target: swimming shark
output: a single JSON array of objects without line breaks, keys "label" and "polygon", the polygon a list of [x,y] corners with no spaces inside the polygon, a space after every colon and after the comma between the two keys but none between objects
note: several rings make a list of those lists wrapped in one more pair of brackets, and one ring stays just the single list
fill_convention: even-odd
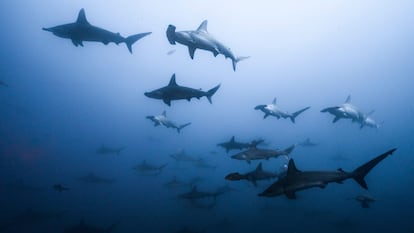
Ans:
[{"label": "swimming shark", "polygon": [[133,169],[140,172],[145,173],[153,173],[157,174],[161,173],[163,168],[167,166],[167,164],[164,164],[159,166],[147,163],[146,160],[144,160],[139,164],[134,166]]},{"label": "swimming shark", "polygon": [[205,96],[211,104],[212,102],[211,98],[219,88],[220,84],[206,92],[201,90],[191,88],[177,85],[176,78],[175,74],[173,74],[167,86],[154,90],[150,92],[145,92],[144,95],[150,98],[159,99],[163,100],[163,102],[169,106],[171,106],[171,100],[178,100],[185,99],[189,101],[193,98],[199,99]]},{"label": "swimming shark", "polygon": [[170,24],[168,27],[166,32],[167,38],[170,44],[175,45],[177,42],[186,46],[188,46],[189,55],[193,60],[196,49],[200,49],[205,50],[212,52],[215,57],[219,54],[224,55],[226,59],[229,58],[232,60],[233,70],[236,71],[236,64],[240,61],[245,59],[249,57],[236,57],[233,53],[230,48],[226,46],[214,38],[207,30],[207,25],[208,21],[204,20],[196,30],[184,31],[176,31],[176,26]]},{"label": "swimming shark", "polygon": [[277,99],[275,97],[271,104],[262,105],[258,105],[253,109],[258,110],[260,110],[265,113],[264,118],[263,116],[264,119],[268,117],[269,116],[273,116],[277,118],[277,119],[284,118],[284,119],[289,118],[294,123],[295,123],[295,119],[297,116],[310,108],[310,106],[302,109],[291,114],[281,109],[276,105]]},{"label": "swimming shark", "polygon": [[252,182],[253,185],[257,187],[257,181],[260,180],[267,180],[284,176],[286,172],[276,173],[263,170],[261,161],[256,168],[256,169],[250,172],[243,174],[236,172],[231,173],[226,176],[225,177],[226,180],[238,181],[239,180],[246,180],[250,182]]},{"label": "swimming shark", "polygon": [[296,145],[292,145],[284,150],[279,150],[261,149],[254,146],[245,151],[236,154],[232,156],[231,157],[231,158],[239,160],[244,160],[248,163],[250,164],[252,159],[253,160],[257,160],[264,159],[268,160],[270,158],[276,158],[280,156],[285,156],[287,159],[289,155],[292,152]]},{"label": "swimming shark", "polygon": [[194,161],[192,162],[194,167],[198,168],[207,169],[215,169],[218,167],[215,165],[211,164],[207,162],[207,160],[201,158],[196,161]]},{"label": "swimming shark", "polygon": [[76,22],[57,26],[48,28],[42,28],[43,30],[51,32],[55,35],[62,38],[66,38],[70,39],[75,46],[83,46],[83,41],[90,41],[101,42],[106,45],[111,42],[112,42],[118,45],[120,43],[125,43],[130,53],[132,53],[132,46],[135,42],[144,37],[152,33],[151,32],[139,33],[125,38],[120,35],[120,33],[114,33],[101,28],[95,26],[89,23],[86,17],[85,10],[82,8],[79,12]]},{"label": "swimming shark", "polygon": [[193,200],[207,198],[211,198],[215,199],[220,195],[224,193],[222,192],[215,191],[217,192],[199,191],[197,187],[198,186],[192,186],[194,187],[190,191],[179,195],[179,198],[190,200],[190,201]]},{"label": "swimming shark", "polygon": [[376,199],[370,196],[366,195],[357,195],[356,197],[350,198],[348,199],[353,199],[359,202],[360,202],[362,208],[368,208],[370,207],[370,203],[372,203],[376,201]]},{"label": "swimming shark", "polygon": [[227,153],[231,150],[240,150],[248,148],[254,146],[256,146],[261,143],[265,141],[261,139],[257,140],[254,140],[250,143],[244,143],[235,141],[235,136],[232,136],[230,140],[230,141],[217,144],[217,146],[223,147],[226,151]]},{"label": "swimming shark", "polygon": [[176,176],[175,175],[172,179],[164,183],[164,186],[168,188],[176,188],[191,187],[195,185],[196,183],[200,181],[200,178],[197,177],[188,182],[183,182],[185,181],[178,180]]},{"label": "swimming shark", "polygon": [[0,86],[8,87],[8,84],[3,81],[0,80]]},{"label": "swimming shark", "polygon": [[100,184],[98,183],[106,184],[110,184],[114,182],[114,180],[98,176],[93,173],[89,173],[88,175],[77,178],[77,180],[78,180],[85,183],[91,183]]},{"label": "swimming shark", "polygon": [[106,228],[104,228],[87,224],[83,221],[85,220],[81,220],[79,224],[73,226],[67,227],[68,228],[64,229],[64,233],[108,233],[112,232],[117,225],[118,224],[113,224],[110,226]]},{"label": "swimming shark", "polygon": [[198,157],[198,158],[187,154],[184,149],[181,149],[179,152],[172,154],[169,156],[178,162],[190,162],[195,163],[201,160],[203,160],[202,159]]},{"label": "swimming shark", "polygon": [[345,180],[353,178],[363,189],[369,189],[364,179],[367,174],[380,162],[388,156],[392,154],[396,149],[394,148],[378,156],[357,168],[351,172],[347,172],[341,169],[334,171],[299,171],[296,167],[293,159],[289,160],[287,175],[275,182],[264,191],[258,195],[260,196],[271,197],[282,195],[286,195],[290,199],[296,199],[296,192],[298,191],[315,187],[325,188],[327,184],[335,182],[337,183],[341,183]]},{"label": "swimming shark", "polygon": [[54,184],[52,187],[54,190],[60,193],[64,191],[69,191],[70,189],[70,188],[62,186],[64,185],[58,184]]},{"label": "swimming shark", "polygon": [[363,117],[363,113],[355,106],[351,104],[351,97],[349,94],[345,102],[346,103],[344,103],[340,105],[326,108],[321,110],[322,113],[327,112],[335,116],[333,120],[333,124],[334,123],[341,119],[350,119],[354,122],[360,122]]},{"label": "swimming shark", "polygon": [[313,142],[308,138],[305,139],[305,140],[298,143],[299,146],[306,147],[311,147],[316,146],[319,144],[314,142]]},{"label": "swimming shark", "polygon": [[146,116],[147,119],[149,119],[154,122],[154,126],[162,125],[168,128],[173,128],[177,129],[177,132],[180,133],[181,129],[191,124],[191,122],[184,124],[178,126],[173,122],[168,119],[166,115],[166,111],[163,111],[161,115]]},{"label": "swimming shark", "polygon": [[101,154],[113,154],[120,155],[121,151],[122,151],[126,148],[124,147],[114,148],[108,147],[104,145],[100,145],[102,146],[96,150],[96,153]]}]

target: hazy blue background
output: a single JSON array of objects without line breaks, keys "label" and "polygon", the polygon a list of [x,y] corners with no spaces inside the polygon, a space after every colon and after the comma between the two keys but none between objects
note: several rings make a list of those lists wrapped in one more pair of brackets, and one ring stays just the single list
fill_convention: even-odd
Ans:
[{"label": "hazy blue background", "polygon": [[[3,232],[62,232],[65,227],[76,224],[81,220],[104,227],[120,222],[114,232],[175,232],[184,226],[209,232],[392,232],[414,232],[413,174],[414,103],[413,80],[414,68],[414,1],[349,1],[188,1],[78,1],[38,1],[6,0],[0,2],[0,30],[2,34],[0,46],[0,79],[10,86],[0,88],[0,182],[1,226],[29,209],[44,212],[65,211],[63,218],[24,224]],[[298,193],[298,201],[292,201],[283,196],[269,199],[256,197],[272,182],[263,182],[256,188],[242,181],[230,184],[239,191],[228,193],[218,198],[216,208],[209,210],[194,209],[176,196],[190,189],[170,190],[162,185],[174,176],[187,181],[198,176],[205,179],[197,185],[203,190],[212,190],[227,182],[222,178],[231,171],[248,172],[258,164],[233,160],[216,144],[230,139],[233,134],[238,140],[247,141],[260,137],[266,139],[269,148],[283,148],[309,137],[321,145],[311,148],[297,148],[292,154],[299,169],[353,169],[373,157],[396,146],[398,150],[372,171],[367,178],[371,195],[379,199],[370,209],[362,209],[357,202],[345,199],[366,192],[353,181],[329,185],[325,190],[313,189]],[[70,40],[59,38],[40,28],[74,22],[80,8],[84,8],[90,23],[125,36],[148,31],[153,33],[133,45],[133,55],[129,54],[125,46],[85,42],[83,47],[74,47]],[[208,19],[208,30],[239,56],[252,56],[237,65],[237,71],[233,72],[230,61],[220,55],[214,58],[210,52],[197,50],[194,61],[190,59],[187,48],[181,45],[170,45],[164,35],[168,24],[175,24],[178,30],[195,30],[204,19]],[[213,97],[212,106],[206,99],[172,102],[171,108],[160,101],[147,98],[142,93],[166,85],[174,72],[177,76],[177,84],[207,90],[221,82],[221,87]],[[366,112],[375,109],[373,118],[384,123],[380,129],[359,129],[358,125],[342,120],[332,125],[332,116],[320,113],[321,108],[341,104],[350,93],[353,103]],[[253,109],[256,105],[270,103],[276,96],[279,106],[291,112],[306,106],[312,106],[293,124],[288,120],[262,119],[263,114]],[[176,163],[168,156],[182,149],[217,165],[217,169],[197,169],[190,165]],[[164,110],[177,123],[192,122],[182,133],[154,125],[144,116],[158,114]],[[143,176],[130,168],[144,160],[156,164],[169,163],[159,176]],[[110,185],[86,185],[75,179],[91,172],[117,181]],[[127,147],[119,156],[94,153],[102,145]],[[20,181],[39,190],[14,190],[7,184]],[[265,170],[276,170],[283,162],[283,158],[264,162]],[[59,194],[50,187],[56,183],[61,183],[71,188],[69,192]],[[349,159],[342,161],[332,160],[339,154]],[[223,218],[230,224],[216,226]],[[171,56],[166,53],[173,49],[177,50]]]}]

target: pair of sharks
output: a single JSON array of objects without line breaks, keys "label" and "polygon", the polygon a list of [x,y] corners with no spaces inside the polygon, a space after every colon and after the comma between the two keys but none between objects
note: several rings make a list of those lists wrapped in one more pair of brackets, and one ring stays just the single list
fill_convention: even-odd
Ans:
[{"label": "pair of sharks", "polygon": [[[152,33],[150,32],[140,33],[126,37],[122,37],[119,33],[114,33],[104,29],[94,26],[88,22],[84,9],[80,9],[76,22],[43,29],[43,30],[51,32],[58,37],[70,39],[75,46],[83,46],[83,41],[88,41],[101,42],[106,45],[112,42],[116,44],[125,43],[130,53],[132,53],[132,46],[135,42]],[[169,25],[166,32],[167,38],[170,44],[174,45],[178,43],[188,46],[188,48],[191,59],[193,59],[196,49],[206,50],[212,52],[215,57],[219,54],[224,55],[226,59],[229,58],[232,60],[233,69],[235,72],[237,62],[238,62],[249,57],[236,57],[229,47],[226,46],[211,35],[207,30],[207,20],[204,20],[196,30],[180,31],[176,31],[176,27],[173,25]]]},{"label": "pair of sharks", "polygon": [[371,116],[372,115],[374,111],[372,111],[367,114],[366,114],[362,112],[355,106],[351,104],[351,96],[349,95],[344,103],[340,105],[326,108],[320,111],[323,112],[327,112],[335,116],[334,120],[333,118],[333,123],[334,123],[341,119],[350,119],[353,121],[351,122],[356,122],[360,124],[360,126],[361,130],[364,126],[374,128],[379,128],[381,124],[376,122]]},{"label": "pair of sharks", "polygon": [[181,125],[178,125],[167,118],[166,111],[162,111],[164,112],[160,115],[145,116],[148,119],[155,123],[154,124],[155,127],[160,125],[170,128],[176,129],[178,133],[185,127],[191,124],[191,122],[186,123]]}]

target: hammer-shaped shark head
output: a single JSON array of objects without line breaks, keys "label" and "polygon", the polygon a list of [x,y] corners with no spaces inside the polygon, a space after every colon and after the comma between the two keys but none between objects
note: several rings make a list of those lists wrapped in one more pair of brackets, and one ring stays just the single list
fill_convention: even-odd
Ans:
[{"label": "hammer-shaped shark head", "polygon": [[67,29],[69,28],[62,25],[59,25],[61,26],[57,26],[48,28],[42,28],[43,30],[51,32],[55,35],[62,38],[70,38],[71,36],[71,32]]},{"label": "hammer-shaped shark head", "polygon": [[145,91],[144,95],[150,98],[159,99],[163,99],[163,92],[159,90],[154,90],[156,91],[146,92]]}]

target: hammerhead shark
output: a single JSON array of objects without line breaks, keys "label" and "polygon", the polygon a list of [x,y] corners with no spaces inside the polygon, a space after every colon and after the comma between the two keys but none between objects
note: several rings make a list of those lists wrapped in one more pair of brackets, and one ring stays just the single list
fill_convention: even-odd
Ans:
[{"label": "hammerhead shark", "polygon": [[196,30],[184,31],[176,31],[176,27],[170,24],[167,29],[166,33],[169,43],[173,45],[177,42],[186,46],[188,46],[189,55],[193,60],[196,49],[200,49],[205,50],[212,52],[214,56],[221,54],[225,56],[225,58],[229,58],[232,60],[233,70],[236,71],[236,64],[240,61],[245,59],[249,57],[236,57],[231,50],[231,49],[226,46],[214,38],[207,30],[207,25],[208,21],[204,20]]},{"label": "hammerhead shark", "polygon": [[176,82],[176,78],[175,74],[173,74],[167,86],[154,90],[150,92],[145,92],[144,95],[150,98],[159,99],[163,100],[164,103],[170,106],[172,100],[178,100],[185,99],[189,101],[193,98],[199,98],[206,96],[211,105],[212,101],[211,98],[219,88],[220,84],[211,89],[206,92],[201,90],[196,89],[182,86],[179,86]]},{"label": "hammerhead shark", "polygon": [[180,133],[181,129],[191,124],[191,122],[184,124],[180,125],[176,125],[175,123],[171,121],[167,118],[166,111],[163,111],[161,115],[158,115],[148,116],[145,118],[149,119],[154,122],[154,126],[162,125],[168,128],[173,128],[177,129],[177,132]]},{"label": "hammerhead shark", "polygon": [[327,112],[335,116],[333,120],[333,124],[334,123],[341,119],[351,119],[354,123],[355,121],[357,122],[361,121],[364,114],[355,106],[351,104],[351,97],[349,94],[346,100],[343,104],[337,106],[329,107],[326,108],[321,110],[322,114],[323,113]]},{"label": "hammerhead shark", "polygon": [[243,174],[241,174],[237,172],[231,173],[226,176],[225,177],[226,180],[230,180],[234,181],[239,180],[246,180],[253,183],[254,186],[257,186],[257,181],[260,180],[265,180],[282,177],[287,173],[285,172],[276,173],[263,170],[261,161],[256,168],[256,169],[250,172]]},{"label": "hammerhead shark", "polygon": [[100,145],[102,146],[96,150],[96,153],[101,154],[113,154],[120,155],[121,151],[122,151],[126,148],[124,147],[114,148],[108,147],[104,145]]},{"label": "hammerhead shark", "polygon": [[230,140],[230,141],[217,144],[217,146],[223,147],[226,151],[227,153],[231,150],[240,150],[249,148],[253,146],[256,146],[264,141],[263,139],[255,140],[254,139],[251,143],[247,143],[239,142],[235,141],[235,136],[232,136]]},{"label": "hammerhead shark", "polygon": [[351,172],[347,172],[341,169],[334,171],[299,171],[296,167],[293,159],[289,160],[287,175],[277,181],[270,186],[263,192],[257,195],[261,196],[272,197],[285,194],[289,199],[296,199],[296,192],[298,191],[315,187],[325,188],[327,184],[335,182],[337,183],[341,183],[345,180],[353,178],[363,189],[369,189],[364,179],[367,174],[380,162],[388,156],[392,154],[396,149],[396,147],[378,156],[357,168]]},{"label": "hammerhead shark", "polygon": [[166,164],[160,165],[160,166],[147,163],[146,160],[144,160],[139,164],[134,166],[133,169],[140,172],[145,173],[150,173],[157,174],[161,173],[162,169],[168,165]]},{"label": "hammerhead shark", "polygon": [[357,201],[360,202],[362,208],[368,208],[370,207],[370,203],[372,203],[378,200],[376,200],[376,199],[370,196],[366,195],[357,195],[356,197],[350,198],[348,200],[352,199]]},{"label": "hammerhead shark", "polygon": [[120,43],[125,43],[130,53],[132,53],[132,46],[135,42],[144,37],[152,33],[151,32],[139,33],[125,38],[120,35],[120,33],[114,33],[101,28],[95,26],[89,23],[86,17],[85,10],[81,9],[78,14],[76,22],[57,26],[48,28],[43,28],[43,30],[51,32],[55,35],[62,38],[66,38],[70,39],[75,46],[83,46],[83,41],[90,41],[101,42],[106,45],[111,42],[112,42],[118,45]]},{"label": "hammerhead shark", "polygon": [[239,160],[244,160],[248,163],[251,163],[251,160],[257,160],[264,159],[268,160],[270,158],[276,158],[280,156],[285,156],[287,159],[289,155],[294,149],[296,145],[292,145],[284,150],[276,150],[264,149],[258,148],[254,146],[245,151],[236,154],[232,156],[231,157],[231,158]]},{"label": "hammerhead shark", "polygon": [[264,119],[268,117],[269,116],[273,116],[277,118],[277,119],[284,118],[284,119],[289,118],[294,124],[295,122],[295,118],[300,114],[309,109],[311,107],[307,107],[295,112],[291,114],[286,111],[282,110],[276,105],[277,99],[278,98],[274,98],[272,103],[271,104],[263,105],[257,105],[255,108],[255,110],[260,110],[265,113],[264,118],[263,116]]}]

